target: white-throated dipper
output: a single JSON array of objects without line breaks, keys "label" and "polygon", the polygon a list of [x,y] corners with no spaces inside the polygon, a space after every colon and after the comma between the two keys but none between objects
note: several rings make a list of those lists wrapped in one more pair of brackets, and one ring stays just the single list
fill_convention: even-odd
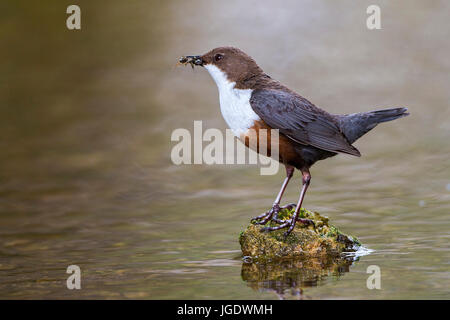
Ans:
[{"label": "white-throated dipper", "polygon": [[[251,57],[239,49],[232,47],[218,47],[201,56],[187,56],[180,59],[180,63],[201,66],[206,68],[216,83],[219,91],[220,107],[223,117],[236,136],[240,138],[248,147],[248,138],[251,131],[258,133],[260,129],[279,129],[279,162],[284,164],[286,169],[286,177],[271,209],[265,213],[252,219],[256,223],[265,225],[270,219],[279,225],[264,228],[265,232],[286,228],[285,237],[292,231],[297,221],[304,223],[311,223],[306,219],[300,219],[299,214],[304,197],[311,180],[310,167],[317,161],[334,156],[338,153],[344,153],[360,157],[360,152],[351,144],[380,123],[407,116],[407,108],[396,108],[344,115],[333,115],[319,108],[295,92],[273,79],[262,70]],[[286,221],[278,219],[281,198],[289,181],[293,175],[295,167],[301,171],[303,184],[297,205],[287,205],[295,208],[292,218]]]}]

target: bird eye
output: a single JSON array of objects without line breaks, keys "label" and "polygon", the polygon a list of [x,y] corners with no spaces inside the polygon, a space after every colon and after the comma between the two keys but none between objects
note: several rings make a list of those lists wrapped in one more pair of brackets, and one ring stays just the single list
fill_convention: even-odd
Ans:
[{"label": "bird eye", "polygon": [[215,61],[218,61],[222,59],[223,57],[223,55],[221,54],[216,54],[214,57]]}]

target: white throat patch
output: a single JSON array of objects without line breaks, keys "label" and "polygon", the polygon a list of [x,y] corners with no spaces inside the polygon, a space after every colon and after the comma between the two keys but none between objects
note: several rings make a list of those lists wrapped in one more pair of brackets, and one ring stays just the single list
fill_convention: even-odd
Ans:
[{"label": "white throat patch", "polygon": [[253,89],[234,89],[236,82],[230,82],[227,78],[226,74],[217,67],[211,64],[207,64],[205,67],[215,81],[219,91],[220,108],[223,116],[226,122],[235,135],[238,136],[248,131],[248,129],[254,125],[254,121],[261,119],[253,110],[249,102]]}]

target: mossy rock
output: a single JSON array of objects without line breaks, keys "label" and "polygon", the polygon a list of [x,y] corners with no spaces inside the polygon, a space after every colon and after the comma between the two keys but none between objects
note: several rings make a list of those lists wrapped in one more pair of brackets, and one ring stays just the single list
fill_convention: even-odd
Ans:
[{"label": "mossy rock", "polygon": [[[357,238],[344,234],[337,228],[329,223],[329,219],[317,213],[301,208],[300,214],[300,218],[310,219],[315,223],[307,225],[297,222],[294,229],[286,239],[283,235],[286,229],[269,232],[261,232],[261,229],[267,226],[277,226],[273,221],[269,222],[264,226],[253,224],[249,225],[240,235],[239,240],[244,259],[252,261],[267,261],[283,259],[300,258],[315,258],[336,257],[345,252],[354,252],[358,250],[361,245]],[[285,209],[280,212],[278,217],[281,219],[289,219],[292,215],[295,209],[289,210]]]}]

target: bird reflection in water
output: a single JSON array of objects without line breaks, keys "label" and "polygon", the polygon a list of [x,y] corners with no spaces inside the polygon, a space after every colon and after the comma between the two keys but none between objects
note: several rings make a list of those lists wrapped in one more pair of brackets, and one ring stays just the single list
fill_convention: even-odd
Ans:
[{"label": "bird reflection in water", "polygon": [[351,266],[355,261],[359,260],[357,257],[347,256],[334,258],[328,257],[323,259],[317,258],[302,260],[286,260],[286,261],[250,263],[244,262],[242,265],[241,276],[248,286],[257,291],[264,292],[273,292],[281,299],[285,299],[290,296],[299,300],[308,298],[304,294],[304,288],[309,287],[313,287],[322,285],[331,277],[338,280],[343,274],[349,272]]}]

